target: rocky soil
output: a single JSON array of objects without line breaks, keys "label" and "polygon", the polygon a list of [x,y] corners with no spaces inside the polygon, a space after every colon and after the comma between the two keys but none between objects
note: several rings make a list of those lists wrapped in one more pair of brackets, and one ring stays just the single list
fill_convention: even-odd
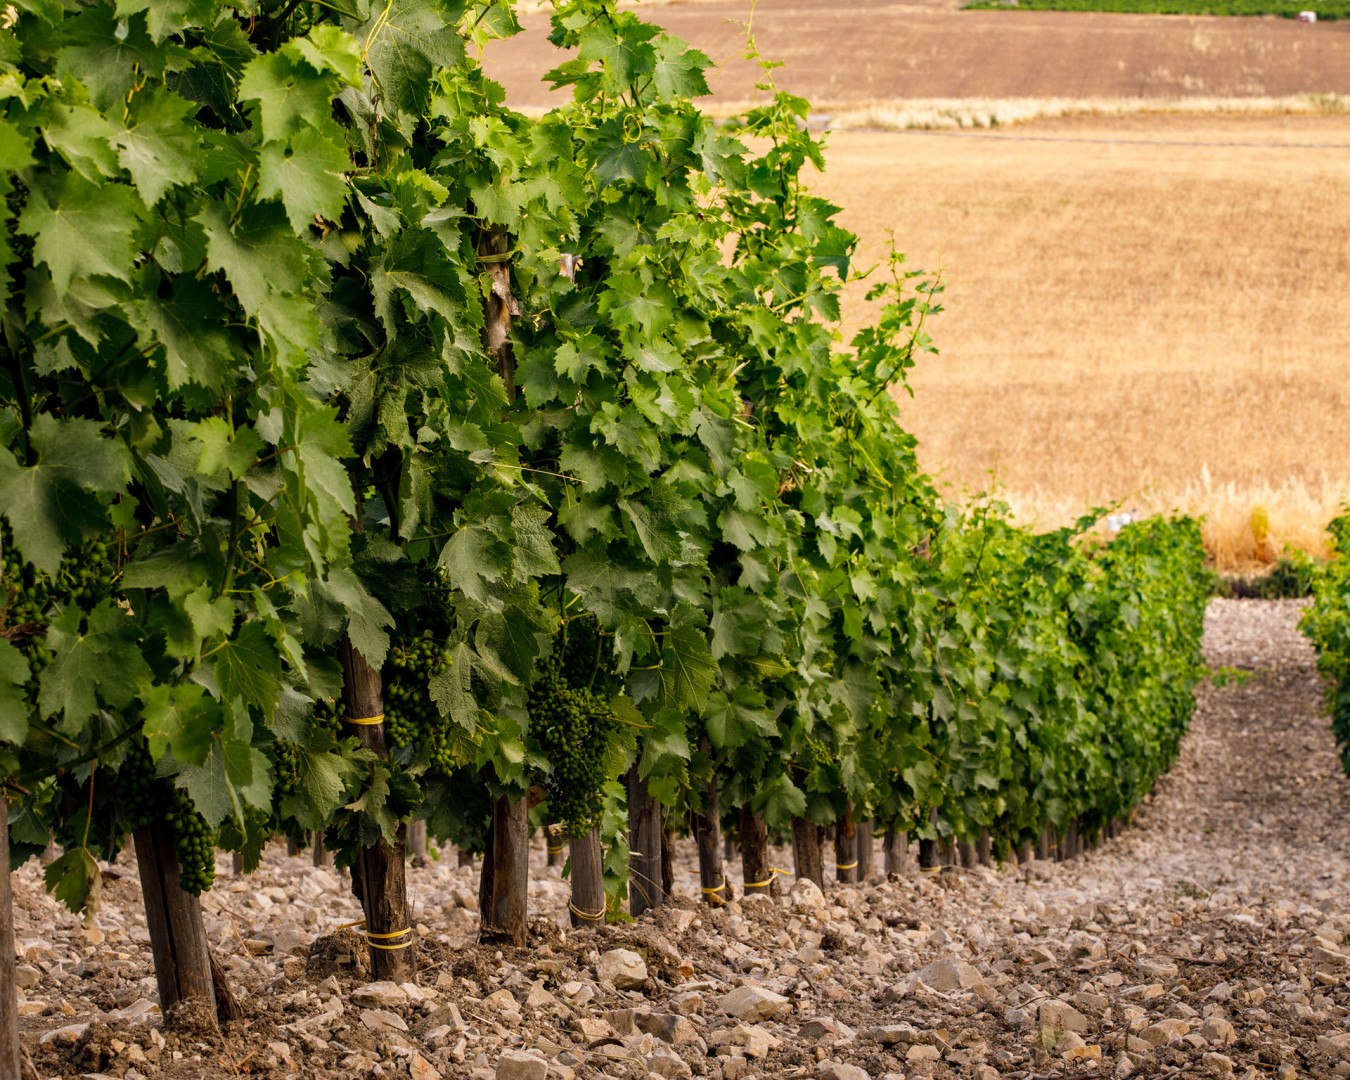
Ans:
[{"label": "rocky soil", "polygon": [[529,950],[500,950],[474,945],[476,878],[451,857],[410,872],[420,941],[418,985],[364,984],[358,934],[336,928],[360,916],[342,876],[275,849],[257,874],[235,880],[223,860],[217,886],[205,899],[208,929],[248,1017],[223,1034],[165,1025],[159,1014],[134,866],[109,866],[96,925],[88,930],[43,894],[35,864],[15,874],[24,1039],[42,1077],[394,1077],[517,1080],[800,1077],[821,1080],[1139,1076],[1350,1077],[1350,783],[1340,774],[1309,650],[1296,631],[1297,606],[1282,602],[1214,601],[1206,649],[1218,676],[1199,690],[1199,711],[1179,762],[1121,837],[1072,862],[944,872],[821,891],[801,882],[780,897],[732,903],[715,911],[698,904],[692,849],[684,853],[678,901],[656,917],[599,932],[563,930],[567,888],[538,849],[531,895],[536,918]]}]

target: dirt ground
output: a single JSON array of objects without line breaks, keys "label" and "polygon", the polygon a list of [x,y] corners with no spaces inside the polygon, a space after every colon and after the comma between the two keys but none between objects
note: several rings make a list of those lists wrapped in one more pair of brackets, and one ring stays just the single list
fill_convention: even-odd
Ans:
[{"label": "dirt ground", "polygon": [[1350,783],[1339,771],[1308,646],[1293,630],[1299,607],[1286,602],[1216,601],[1209,612],[1206,653],[1221,676],[1200,690],[1197,716],[1178,763],[1121,837],[1072,862],[898,875],[857,887],[795,885],[786,895],[709,909],[697,903],[692,849],[681,851],[676,904],[660,914],[599,932],[563,931],[566,888],[535,850],[532,947],[517,951],[476,946],[472,871],[442,862],[410,871],[419,939],[419,985],[362,984],[362,943],[355,931],[333,929],[355,916],[355,905],[340,877],[276,849],[248,880],[223,878],[206,899],[208,931],[247,1013],[226,1035],[164,1025],[158,1014],[142,911],[132,876],[110,867],[95,928],[87,932],[42,893],[35,865],[16,875],[23,1035],[43,1077],[403,1077],[483,1080],[682,1077],[837,1080],[1070,1078],[1185,1075],[1284,1079],[1350,1076]]},{"label": "dirt ground", "polygon": [[[827,109],[861,101],[912,98],[1275,96],[1350,92],[1350,23],[1325,23],[1309,26],[1288,20],[981,10],[964,12],[948,0],[830,2],[826,0],[777,0],[754,5],[748,0],[724,0],[692,4],[636,4],[638,12],[707,53],[720,66],[710,83],[718,99],[750,100],[759,70],[741,58],[753,5],[753,32],[762,54],[785,63],[775,74],[781,86]],[[548,95],[538,78],[558,61],[546,38],[547,14],[541,11],[525,16],[526,33],[489,51],[487,73],[506,84],[509,101],[517,107],[547,104]]]}]

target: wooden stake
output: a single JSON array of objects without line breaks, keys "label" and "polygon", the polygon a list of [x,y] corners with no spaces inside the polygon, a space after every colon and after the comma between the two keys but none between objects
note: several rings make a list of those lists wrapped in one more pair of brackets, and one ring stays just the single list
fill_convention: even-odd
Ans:
[{"label": "wooden stake", "polygon": [[162,1015],[167,1016],[173,1007],[185,1002],[198,1001],[208,1006],[213,1017],[217,1011],[210,952],[198,898],[184,891],[179,884],[180,871],[167,825],[161,820],[134,833],[134,842],[143,896]]},{"label": "wooden stake", "polygon": [[629,912],[635,918],[648,910],[661,907],[664,902],[662,863],[662,848],[664,837],[661,805],[650,793],[647,783],[640,778],[636,764],[629,771],[627,777],[630,856],[629,861]]},{"label": "wooden stake", "polygon": [[978,865],[987,867],[993,865],[992,850],[992,839],[990,831],[987,827],[981,829],[975,846]]},{"label": "wooden stake", "polygon": [[855,844],[856,848],[856,857],[858,861],[857,882],[867,882],[871,880],[875,872],[874,822],[869,818],[857,823]]},{"label": "wooden stake", "polygon": [[768,858],[767,828],[763,819],[752,812],[748,805],[741,805],[739,815],[739,830],[743,884],[745,895],[756,893],[774,894],[777,890],[775,886],[777,875],[770,867]]},{"label": "wooden stake", "polygon": [[480,941],[486,943],[504,943],[523,948],[527,943],[529,827],[528,818],[528,797],[501,795],[492,799],[492,819],[488,835],[488,849],[484,857],[480,880]]},{"label": "wooden stake", "polygon": [[427,828],[425,819],[411,822],[408,829],[409,837],[410,852],[417,865],[425,865],[427,854]]},{"label": "wooden stake", "polygon": [[900,874],[904,872],[909,859],[909,835],[899,828],[893,820],[886,828],[883,841],[884,861],[884,869],[887,874]]},{"label": "wooden stake", "polygon": [[[732,898],[729,882],[726,878],[721,839],[719,791],[716,775],[714,771],[705,789],[702,811],[694,816],[694,826],[698,855],[701,895],[704,902],[714,906],[720,906]],[[710,745],[704,739],[705,753],[710,753]]]},{"label": "wooden stake", "polygon": [[[406,829],[400,826],[392,846],[381,837],[371,846],[361,848],[352,867],[352,890],[363,905],[370,951],[370,972],[373,981],[405,982],[415,978],[415,959],[406,886],[405,863]],[[384,715],[381,676],[354,647],[346,635],[340,642],[339,653],[344,675],[345,734],[356,736],[362,745],[382,758],[389,758],[382,724],[350,723],[352,719],[360,720]]]},{"label": "wooden stake", "polygon": [[333,860],[332,853],[326,848],[323,831],[316,831],[312,837],[312,858],[314,867],[329,868],[333,867]]},{"label": "wooden stake", "polygon": [[823,863],[820,841],[821,832],[816,823],[804,818],[794,817],[792,821],[792,838],[794,857],[794,867],[796,878],[810,880],[823,889]]},{"label": "wooden stake", "polygon": [[570,852],[571,896],[569,908],[572,927],[605,925],[606,901],[603,879],[603,870],[600,834],[598,827],[569,840]]},{"label": "wooden stake", "polygon": [[18,1029],[16,962],[11,880],[9,866],[8,821],[7,800],[0,791],[0,1076],[20,1077],[22,1053]]},{"label": "wooden stake", "polygon": [[842,817],[836,821],[834,832],[835,862],[836,880],[841,884],[857,883],[858,878],[858,865],[856,837],[856,829],[851,817],[852,809],[850,805]]}]

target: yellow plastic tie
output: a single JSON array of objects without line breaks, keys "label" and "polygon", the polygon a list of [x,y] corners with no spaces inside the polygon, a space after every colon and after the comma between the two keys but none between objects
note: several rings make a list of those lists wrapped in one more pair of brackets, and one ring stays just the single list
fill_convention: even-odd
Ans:
[{"label": "yellow plastic tie", "polygon": [[836,863],[835,867],[837,871],[846,871],[859,867],[859,862],[855,860],[854,862],[847,864],[840,864]]},{"label": "yellow plastic tie", "polygon": [[727,901],[719,894],[728,886],[725,877],[722,882],[716,887],[701,887],[701,892],[711,900],[719,904],[723,904]]},{"label": "yellow plastic tie", "polygon": [[940,866],[926,867],[921,867],[920,869],[922,873],[931,874],[939,873],[944,867]]},{"label": "yellow plastic tie", "polygon": [[401,930],[388,933],[371,933],[367,932],[366,937],[373,940],[388,940],[413,933],[410,927]]},{"label": "yellow plastic tie", "polygon": [[606,913],[606,909],[602,909],[598,912],[594,913],[589,913],[582,910],[569,901],[568,906],[571,912],[583,921],[592,922],[599,922],[603,921]]},{"label": "yellow plastic tie", "polygon": [[335,932],[346,929],[365,926],[365,920],[363,919],[341,924],[334,928]]},{"label": "yellow plastic tie", "polygon": [[[411,928],[406,928],[401,930],[387,933],[366,933],[368,944],[371,948],[386,951],[396,951],[410,947],[413,943]],[[380,944],[380,942],[405,936],[409,936],[409,940],[396,944]]]},{"label": "yellow plastic tie", "polygon": [[381,713],[370,717],[356,718],[348,717],[346,723],[356,726],[378,726],[383,724],[385,720],[385,714]]},{"label": "yellow plastic tie", "polygon": [[556,847],[552,846],[547,846],[547,854],[554,855],[561,854],[564,850],[564,846],[560,845]]},{"label": "yellow plastic tie", "polygon": [[774,867],[768,867],[771,874],[770,878],[760,882],[747,882],[742,885],[745,889],[755,888],[764,888],[770,886],[777,876],[789,876],[787,871]]}]

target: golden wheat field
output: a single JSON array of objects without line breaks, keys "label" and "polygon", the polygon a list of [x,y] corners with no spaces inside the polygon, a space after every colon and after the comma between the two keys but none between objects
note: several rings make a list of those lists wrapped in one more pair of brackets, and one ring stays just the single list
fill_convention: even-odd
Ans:
[{"label": "golden wheat field", "polygon": [[[880,260],[891,236],[913,265],[942,274],[945,311],[928,326],[942,354],[925,360],[913,379],[915,398],[900,397],[904,423],[920,438],[920,462],[959,495],[996,488],[1023,518],[1051,528],[1107,502],[1144,511],[1182,509],[1205,516],[1207,545],[1220,569],[1241,569],[1274,558],[1286,544],[1322,554],[1325,524],[1350,493],[1350,104],[1350,24],[1304,27],[1278,20],[959,11],[951,0],[866,0],[844,7],[821,0],[718,0],[699,4],[639,5],[645,15],[700,46],[722,64],[708,108],[726,115],[753,92],[741,53],[749,21],[766,55],[787,58],[779,83],[812,98],[830,133],[827,171],[813,182],[844,209],[843,221],[862,237],[861,264]],[[537,77],[549,63],[539,14],[496,60],[496,71],[518,106],[545,106]],[[867,316],[858,285],[845,306],[852,327]]]},{"label": "golden wheat field", "polygon": [[[904,423],[919,438],[921,462],[961,492],[997,486],[1019,513],[1053,526],[1091,506],[1114,501],[1144,510],[1178,507],[1207,515],[1209,545],[1220,565],[1230,569],[1271,558],[1285,543],[1320,552],[1323,526],[1350,491],[1350,116],[1142,116],[1046,120],[982,133],[835,132],[818,189],[846,208],[842,220],[863,237],[862,263],[882,257],[889,232],[914,265],[942,274],[945,311],[929,325],[942,355],[925,360],[912,379],[915,397],[900,397]],[[856,324],[866,315],[860,287],[850,294],[850,320]]]}]

